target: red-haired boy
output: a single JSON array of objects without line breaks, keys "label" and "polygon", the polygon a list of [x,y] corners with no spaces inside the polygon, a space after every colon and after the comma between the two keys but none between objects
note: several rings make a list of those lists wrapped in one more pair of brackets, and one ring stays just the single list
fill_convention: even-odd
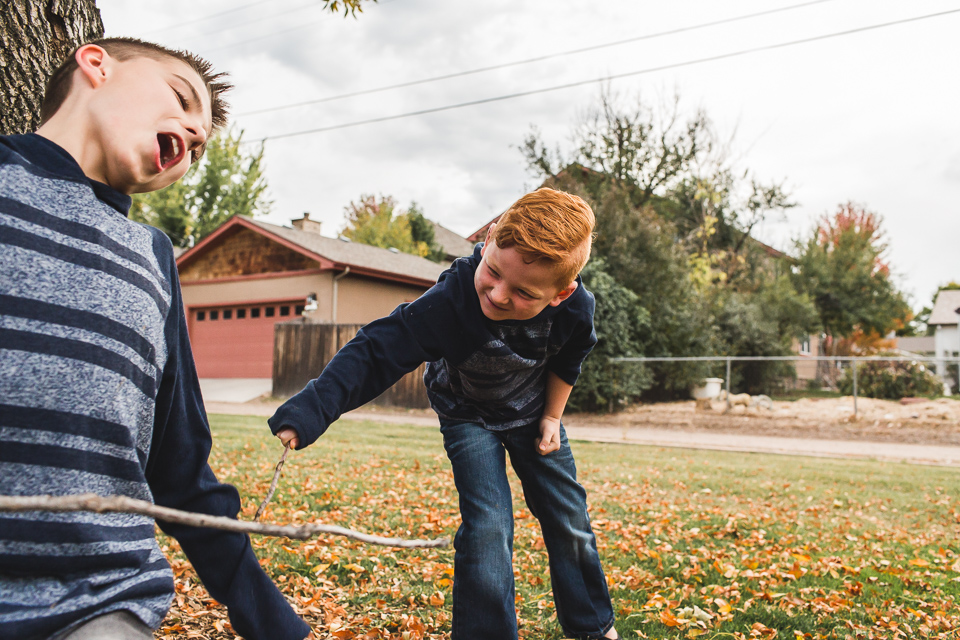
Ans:
[{"label": "red-haired boy", "polygon": [[442,274],[436,285],[414,302],[399,306],[391,315],[367,325],[335,357],[317,379],[283,405],[269,421],[272,431],[294,447],[310,445],[344,412],[371,400],[422,362],[429,362],[424,378],[431,403],[437,413],[459,496],[462,523],[455,540],[452,635],[453,640],[509,640],[517,638],[512,560],[513,515],[505,452],[521,481],[528,507],[539,521],[548,552],[558,620],[568,638],[616,638],[614,615],[587,510],[585,490],[577,483],[575,463],[560,420],[583,360],[597,342],[593,326],[594,299],[577,276],[590,255],[594,216],[588,205],[576,196],[544,188],[520,198],[488,231],[485,242]]},{"label": "red-haired boy", "polygon": [[[41,110],[41,125],[36,134],[0,137],[0,401],[0,495],[115,494],[153,501],[158,505],[235,518],[241,504],[235,488],[218,482],[206,461],[212,444],[189,344],[180,289],[170,241],[160,230],[129,221],[130,194],[158,190],[180,179],[202,153],[209,133],[226,122],[223,93],[230,86],[194,55],[131,39],[107,39],[81,45],[52,75]],[[150,640],[175,597],[172,571],[156,541],[153,519],[133,514],[24,512],[0,515],[0,637],[30,640]],[[301,640],[311,632],[260,567],[247,535],[161,523],[161,529],[176,538],[211,595],[227,606],[234,631],[251,640]]]}]

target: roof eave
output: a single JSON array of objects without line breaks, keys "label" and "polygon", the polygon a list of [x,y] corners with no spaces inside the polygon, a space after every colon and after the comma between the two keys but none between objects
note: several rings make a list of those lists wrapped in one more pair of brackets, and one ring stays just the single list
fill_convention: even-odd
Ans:
[{"label": "roof eave", "polygon": [[238,226],[251,230],[319,263],[322,270],[344,271],[349,266],[351,274],[365,276],[419,286],[431,287],[437,280],[379,270],[356,264],[334,261],[285,238],[239,215],[235,215],[196,245],[181,255],[176,261],[178,269],[199,254],[230,230]]}]

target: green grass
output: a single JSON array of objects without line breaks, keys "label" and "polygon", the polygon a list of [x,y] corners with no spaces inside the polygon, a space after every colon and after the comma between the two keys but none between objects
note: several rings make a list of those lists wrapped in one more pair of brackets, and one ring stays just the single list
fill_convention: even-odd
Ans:
[{"label": "green grass", "polygon": [[[906,637],[951,637],[960,626],[960,470],[877,462],[818,459],[574,442],[581,482],[585,486],[622,637],[770,638],[838,638],[896,637],[892,620]],[[386,535],[410,537],[453,536],[459,523],[456,494],[437,429],[344,420],[312,446],[289,457],[277,495],[263,520],[280,523],[318,521]],[[453,550],[399,550],[365,545],[334,537],[303,542],[254,538],[254,544],[268,571],[324,637],[415,638],[439,638],[448,636]],[[260,418],[212,415],[215,444],[211,462],[220,479],[239,487],[248,520],[265,494],[281,449]],[[537,525],[524,505],[515,477],[517,603],[522,637],[554,640],[564,637],[555,621],[545,554]],[[180,595],[197,593],[188,570],[177,579]],[[711,617],[698,623],[689,612],[695,605]],[[195,618],[167,618],[189,629]]]}]

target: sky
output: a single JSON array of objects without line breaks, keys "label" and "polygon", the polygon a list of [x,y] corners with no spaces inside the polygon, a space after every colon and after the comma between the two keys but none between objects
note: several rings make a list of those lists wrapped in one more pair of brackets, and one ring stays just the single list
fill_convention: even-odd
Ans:
[{"label": "sky", "polygon": [[[960,72],[960,11],[918,20],[911,19],[960,9],[960,0],[723,0],[606,0],[602,3],[549,0],[380,0],[353,19],[323,11],[320,0],[167,0],[147,3],[128,0],[97,0],[107,35],[138,37],[196,53],[232,75],[231,120],[250,143],[266,138],[264,155],[272,209],[266,220],[283,225],[307,212],[333,237],[344,227],[344,207],[366,194],[393,196],[403,208],[416,201],[426,216],[463,235],[472,233],[537,184],[518,149],[534,125],[549,145],[569,146],[574,125],[598,102],[603,85],[626,102],[661,103],[678,94],[683,115],[703,108],[721,138],[729,140],[731,162],[765,182],[783,182],[797,206],[766,221],[754,235],[778,249],[790,251],[795,239],[808,235],[818,219],[851,200],[882,216],[894,275],[915,308],[929,304],[939,284],[960,280]],[[284,109],[279,107],[545,56],[543,60],[442,80]],[[577,86],[418,115],[309,133],[302,132],[560,86]],[[864,27],[911,20],[873,30]],[[594,49],[563,56],[552,55],[586,48]],[[634,42],[594,48],[632,38]]]}]

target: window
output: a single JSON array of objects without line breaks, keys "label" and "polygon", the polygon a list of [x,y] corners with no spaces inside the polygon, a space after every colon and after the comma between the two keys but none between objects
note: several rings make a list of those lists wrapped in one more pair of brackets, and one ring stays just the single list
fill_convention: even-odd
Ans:
[{"label": "window", "polygon": [[213,321],[218,320],[218,315],[219,315],[217,310],[212,310],[209,312],[210,318],[210,320]]},{"label": "window", "polygon": [[223,319],[225,320],[232,319],[232,310],[230,309],[226,309],[224,310],[223,311]]},{"label": "window", "polygon": [[273,307],[267,307],[264,309],[265,313],[265,317],[273,317],[275,314],[275,308]]},{"label": "window", "polygon": [[259,307],[255,307],[257,308],[251,308],[250,311],[250,317],[253,318],[259,318],[261,314],[261,311]]},{"label": "window", "polygon": [[280,307],[280,315],[283,316],[289,316],[290,314],[290,306],[286,305],[284,305]]},{"label": "window", "polygon": [[237,319],[245,319],[247,310],[245,309],[237,309],[236,314]]},{"label": "window", "polygon": [[803,355],[811,355],[811,348],[809,336],[802,341],[799,349],[799,353]]},{"label": "window", "polygon": [[305,305],[299,304],[301,305],[296,305],[295,310],[295,315],[302,315],[304,311]]},{"label": "window", "polygon": [[199,321],[204,321],[206,318],[206,312],[204,311],[198,311],[196,314],[196,320]]}]

